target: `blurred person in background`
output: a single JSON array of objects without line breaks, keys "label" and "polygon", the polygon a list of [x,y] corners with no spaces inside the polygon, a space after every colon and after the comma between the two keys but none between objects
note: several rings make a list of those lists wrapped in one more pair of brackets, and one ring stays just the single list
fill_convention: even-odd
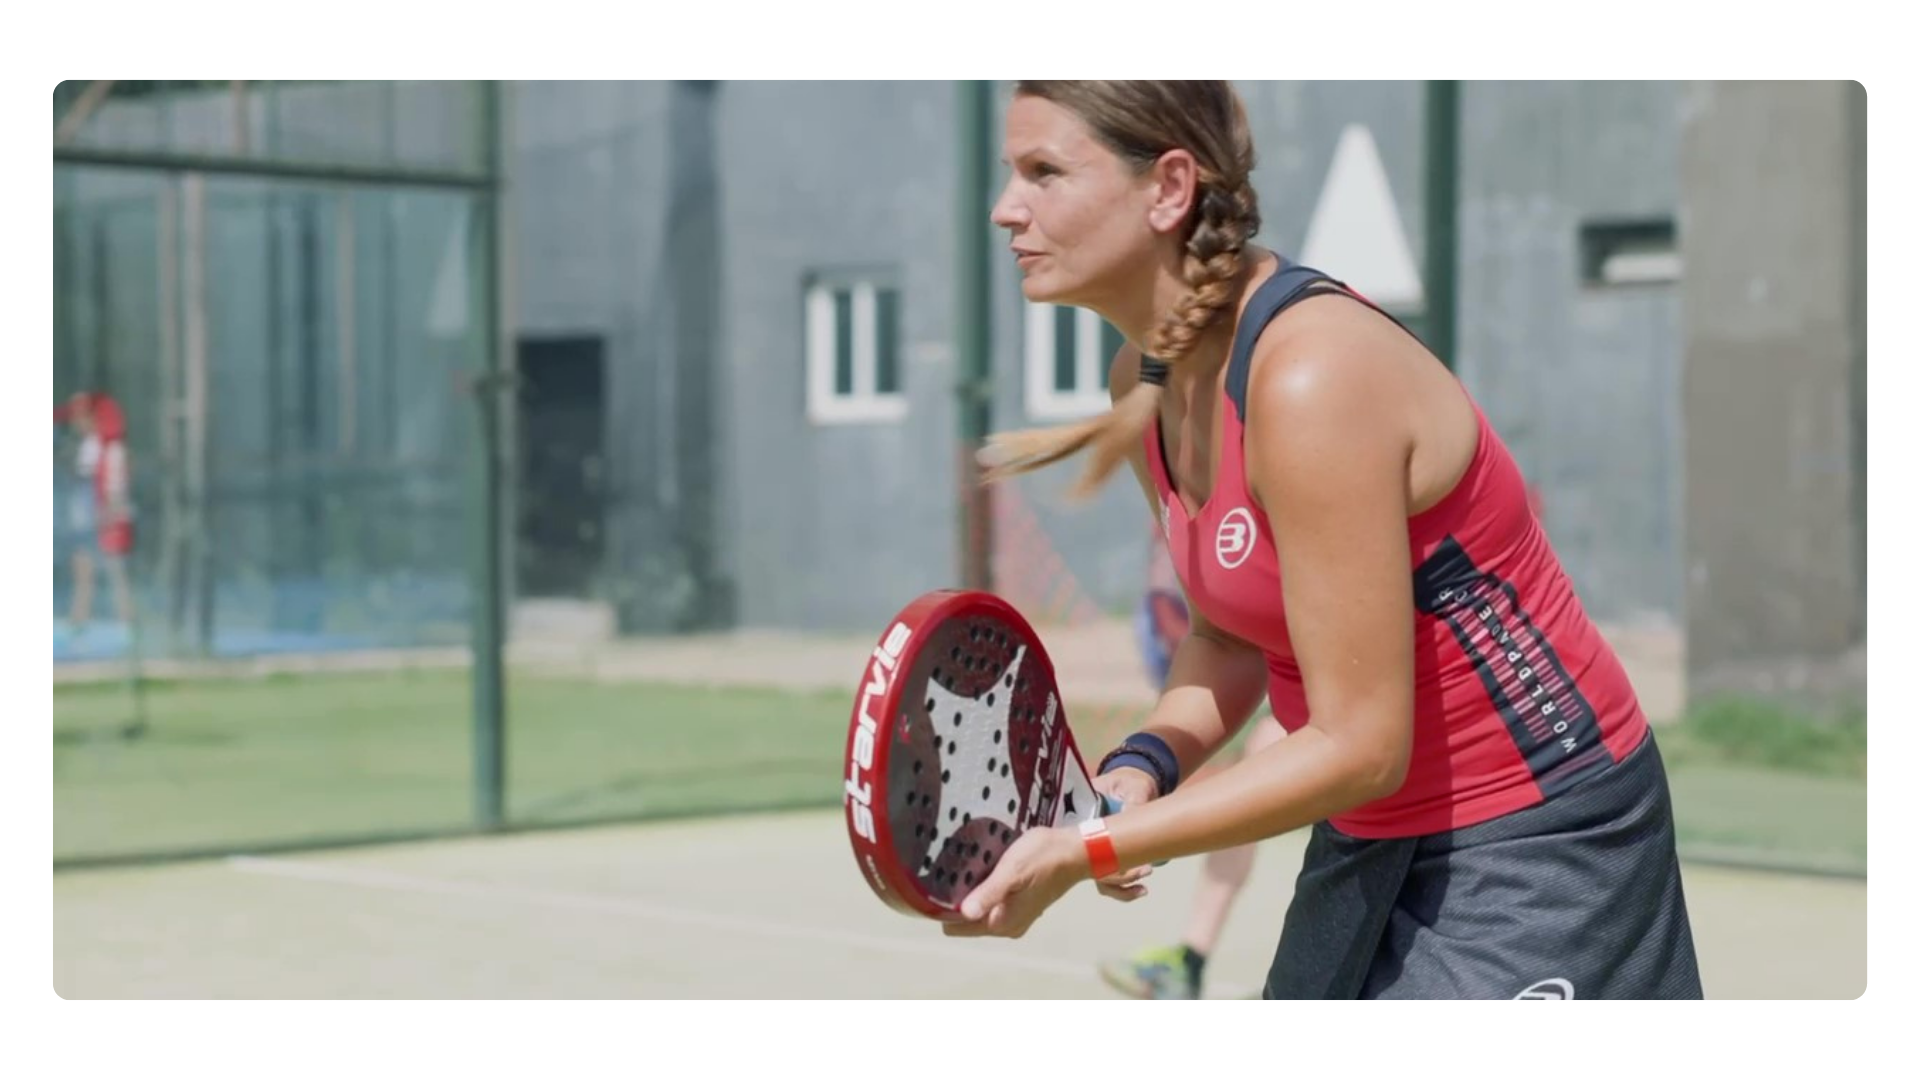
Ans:
[{"label": "blurred person in background", "polygon": [[131,632],[134,614],[126,561],[133,541],[133,508],[131,494],[131,464],[127,446],[124,413],[116,400],[104,393],[80,391],[54,410],[55,422],[68,424],[77,437],[66,496],[66,527],[73,579],[68,629],[76,637],[84,634],[91,619],[96,557],[108,574],[118,618]]}]

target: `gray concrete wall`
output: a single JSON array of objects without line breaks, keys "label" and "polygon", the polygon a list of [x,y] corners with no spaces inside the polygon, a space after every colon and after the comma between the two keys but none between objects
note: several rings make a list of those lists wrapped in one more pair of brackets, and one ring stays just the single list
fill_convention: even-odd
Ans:
[{"label": "gray concrete wall", "polygon": [[1679,294],[1676,285],[1590,286],[1582,282],[1579,234],[1584,223],[1614,219],[1673,218],[1678,196],[1679,87],[1670,83],[1468,83],[1462,93],[1458,370],[1541,497],[1545,527],[1588,611],[1598,618],[1676,624],[1681,619],[1680,552],[1681,473]]},{"label": "gray concrete wall", "polygon": [[1681,160],[1686,278],[1685,350],[1687,642],[1694,696],[1774,678],[1787,683],[1821,681],[1803,663],[1840,657],[1865,639],[1864,283],[1864,90],[1856,83],[1704,83],[1689,90]]},{"label": "gray concrete wall", "polygon": [[[738,619],[745,625],[872,629],[923,590],[952,585],[957,575],[957,412],[952,347],[954,189],[957,181],[952,85],[945,83],[805,83],[735,82],[718,89],[717,153],[725,291],[719,314],[724,449],[720,549],[734,579]],[[803,289],[808,273],[871,269],[890,276],[901,288],[902,379],[908,410],[903,420],[826,426],[810,423],[805,407]]]},{"label": "gray concrete wall", "polygon": [[512,152],[508,161],[512,328],[517,339],[587,336],[603,340],[605,364],[607,547],[597,595],[616,606],[619,627],[632,633],[689,630],[731,624],[735,591],[720,519],[729,482],[720,472],[727,433],[752,420],[720,397],[725,376],[721,342],[726,322],[722,201],[728,183],[719,164],[718,85],[692,82],[546,82],[515,84],[511,108]]}]

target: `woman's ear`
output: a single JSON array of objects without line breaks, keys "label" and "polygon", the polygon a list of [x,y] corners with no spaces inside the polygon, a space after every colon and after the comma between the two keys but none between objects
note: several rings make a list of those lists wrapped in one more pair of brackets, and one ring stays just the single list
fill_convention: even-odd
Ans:
[{"label": "woman's ear", "polygon": [[1148,172],[1149,196],[1148,223],[1155,231],[1166,234],[1178,234],[1187,222],[1198,199],[1200,182],[1198,163],[1190,151],[1175,148],[1161,155]]}]

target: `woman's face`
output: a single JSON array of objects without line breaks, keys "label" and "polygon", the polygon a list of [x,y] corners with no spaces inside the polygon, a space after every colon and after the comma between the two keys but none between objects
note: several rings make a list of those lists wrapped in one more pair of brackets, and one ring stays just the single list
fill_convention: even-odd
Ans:
[{"label": "woman's face", "polygon": [[1152,175],[1136,173],[1125,161],[1106,147],[1077,115],[1043,98],[1017,95],[1007,113],[1004,155],[1013,171],[990,216],[994,224],[1010,231],[1010,244],[1023,275],[1023,293],[1030,301],[1089,306],[1125,277],[1148,265],[1157,236],[1149,224],[1149,211],[1155,199]]}]

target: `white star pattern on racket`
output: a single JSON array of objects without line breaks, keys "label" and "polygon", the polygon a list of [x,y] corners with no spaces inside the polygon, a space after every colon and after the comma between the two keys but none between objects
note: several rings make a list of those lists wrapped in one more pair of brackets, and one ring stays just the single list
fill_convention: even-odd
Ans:
[{"label": "white star pattern on racket", "polygon": [[931,862],[938,862],[949,839],[973,818],[993,819],[1016,831],[1040,802],[1043,784],[1058,769],[1064,814],[1049,812],[1038,816],[1042,822],[1076,821],[1097,805],[1097,794],[1078,768],[1061,768],[1057,733],[1058,703],[1050,695],[1028,791],[1022,794],[1013,775],[1011,717],[1013,691],[1028,649],[1022,644],[997,682],[977,697],[960,696],[935,683],[929,683],[928,693],[943,779],[941,798],[928,851]]},{"label": "white star pattern on racket", "polygon": [[931,681],[927,689],[942,774],[941,803],[934,821],[934,834],[928,850],[933,861],[938,861],[949,838],[973,818],[993,819],[1015,829],[1023,810],[1038,794],[1039,773],[1034,780],[1035,789],[1022,799],[1011,771],[1011,713],[1014,687],[1027,651],[1024,645],[1020,646],[1000,679],[978,697],[962,697]]}]

